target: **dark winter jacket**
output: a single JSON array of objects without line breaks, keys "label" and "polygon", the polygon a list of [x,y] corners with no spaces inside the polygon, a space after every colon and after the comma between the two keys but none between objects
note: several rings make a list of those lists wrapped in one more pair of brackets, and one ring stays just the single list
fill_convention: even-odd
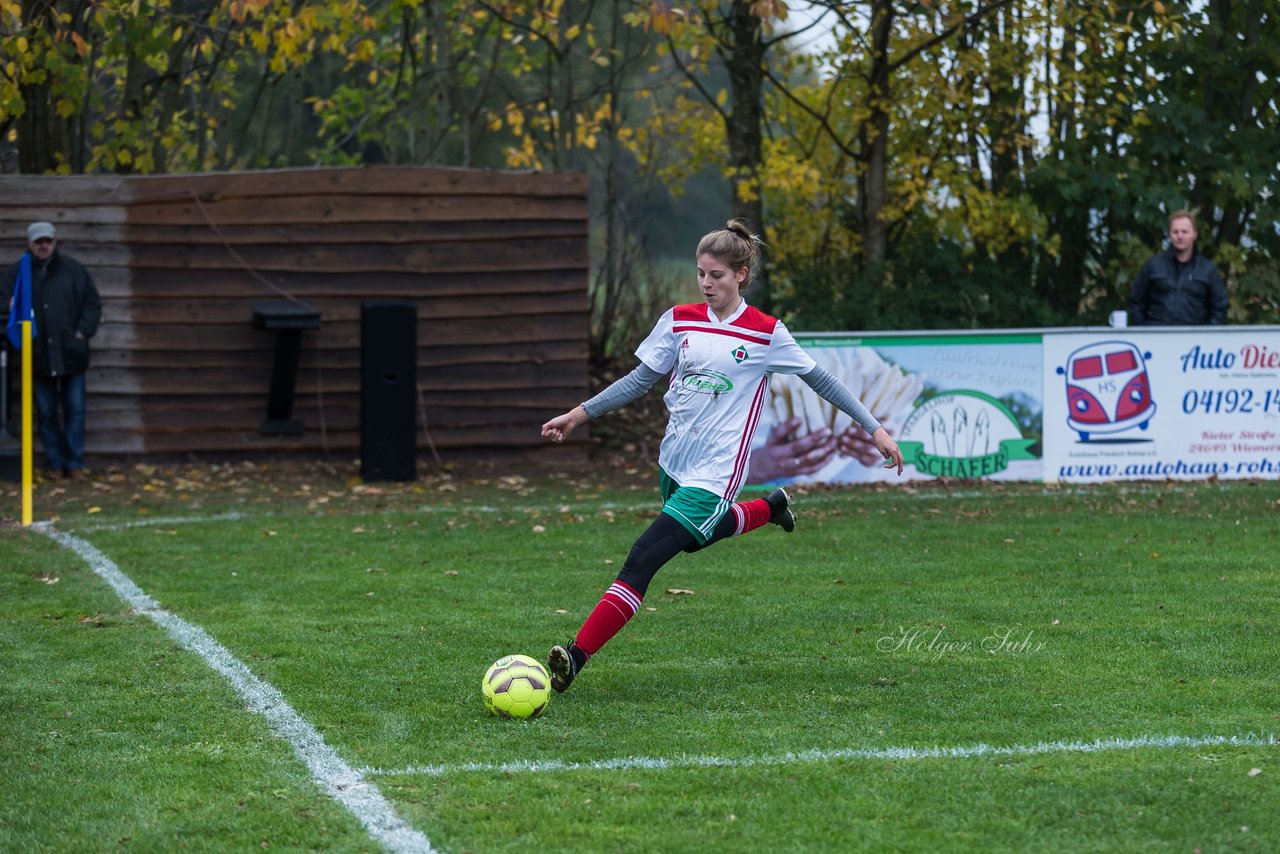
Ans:
[{"label": "dark winter jacket", "polygon": [[[89,340],[97,331],[101,316],[101,301],[92,277],[86,269],[73,258],[56,250],[44,266],[32,259],[32,298],[37,336],[35,341],[33,369],[36,376],[46,378],[82,374],[89,366]],[[0,295],[6,320],[18,273],[18,265],[14,264],[0,281]],[[78,331],[83,337],[75,338]]]},{"label": "dark winter jacket", "polygon": [[1224,282],[1213,263],[1196,251],[1186,264],[1179,263],[1172,248],[1150,258],[1141,268],[1134,282],[1128,310],[1129,325],[1201,325],[1225,323],[1229,301]]}]

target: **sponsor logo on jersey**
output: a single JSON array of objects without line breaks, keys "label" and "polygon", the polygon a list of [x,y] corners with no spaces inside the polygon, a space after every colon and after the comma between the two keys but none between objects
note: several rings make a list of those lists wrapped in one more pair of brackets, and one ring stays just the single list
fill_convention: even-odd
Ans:
[{"label": "sponsor logo on jersey", "polygon": [[718,372],[704,369],[686,371],[681,378],[681,385],[687,390],[703,394],[718,394],[732,390],[734,386],[727,376]]}]

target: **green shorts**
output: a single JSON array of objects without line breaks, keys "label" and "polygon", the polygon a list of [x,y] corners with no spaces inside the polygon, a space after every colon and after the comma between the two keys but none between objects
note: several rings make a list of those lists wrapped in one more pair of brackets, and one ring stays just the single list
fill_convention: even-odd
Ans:
[{"label": "green shorts", "polygon": [[699,545],[705,545],[711,538],[717,525],[733,503],[705,489],[694,487],[681,487],[664,470],[660,469],[660,485],[663,502],[662,512],[674,518],[695,537]]}]

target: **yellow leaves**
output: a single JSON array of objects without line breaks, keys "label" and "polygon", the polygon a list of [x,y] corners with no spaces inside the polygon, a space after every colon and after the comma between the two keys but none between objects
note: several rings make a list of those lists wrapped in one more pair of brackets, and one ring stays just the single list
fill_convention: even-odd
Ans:
[{"label": "yellow leaves", "polygon": [[650,4],[648,16],[644,24],[644,28],[660,36],[667,36],[673,34],[680,25],[685,15],[684,10],[671,8],[667,3],[656,0]]},{"label": "yellow leaves", "polygon": [[564,42],[571,42],[577,39],[582,31],[582,26],[575,24],[565,30],[563,37]]},{"label": "yellow leaves", "polygon": [[232,0],[227,5],[227,11],[231,18],[238,23],[243,23],[250,18],[262,12],[272,0]]},{"label": "yellow leaves", "polygon": [[531,137],[525,136],[521,138],[519,147],[509,146],[503,150],[505,161],[509,168],[542,169],[542,163],[537,154],[535,142]]},{"label": "yellow leaves", "polygon": [[376,56],[376,44],[370,39],[365,39],[359,40],[352,54],[354,59],[361,62],[369,62]]},{"label": "yellow leaves", "polygon": [[21,36],[17,39],[16,44],[17,52],[19,55],[28,53],[29,47],[29,43],[26,37]]},{"label": "yellow leaves", "polygon": [[780,21],[786,20],[789,11],[785,0],[756,0],[751,5],[749,10],[751,14],[763,20],[776,19]]},{"label": "yellow leaves", "polygon": [[78,32],[72,31],[70,37],[75,47],[77,54],[81,57],[87,57],[90,53],[90,46],[82,36]]}]

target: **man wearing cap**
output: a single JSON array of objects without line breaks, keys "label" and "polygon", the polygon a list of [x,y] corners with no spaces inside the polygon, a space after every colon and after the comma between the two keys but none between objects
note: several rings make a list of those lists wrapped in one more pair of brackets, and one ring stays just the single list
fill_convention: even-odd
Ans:
[{"label": "man wearing cap", "polygon": [[102,304],[92,276],[77,260],[58,251],[54,226],[47,222],[35,222],[27,229],[29,261],[24,259],[9,269],[0,280],[0,297],[13,313],[13,299],[20,275],[28,276],[34,320],[33,385],[47,475],[54,479],[84,477],[85,373],[89,363],[89,340],[98,329]]}]

